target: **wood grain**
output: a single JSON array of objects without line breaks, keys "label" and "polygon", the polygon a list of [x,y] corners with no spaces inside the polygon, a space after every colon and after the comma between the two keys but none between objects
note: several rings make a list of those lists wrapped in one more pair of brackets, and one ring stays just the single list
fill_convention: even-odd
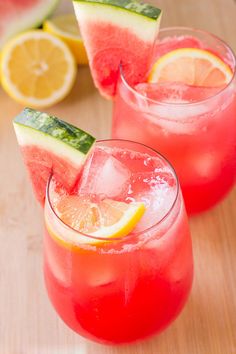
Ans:
[{"label": "wood grain", "polygon": [[[159,336],[137,344],[126,346],[112,347],[95,344],[87,341],[70,331],[57,316],[48,301],[42,278],[42,215],[34,200],[16,142],[12,126],[12,118],[23,108],[15,103],[0,89],[0,164],[1,168],[0,221],[0,354],[165,354],[232,354],[236,352],[236,189],[219,205],[214,210],[190,219],[195,259],[195,278],[191,296],[185,309],[172,326]],[[236,50],[236,4],[231,0],[160,0],[154,2],[164,9],[163,25],[183,25],[196,27],[211,31],[223,38]],[[111,104],[100,97],[94,88],[88,68],[80,68],[76,85],[68,98],[48,111],[65,119],[91,132],[99,138],[109,137],[111,121]],[[70,2],[66,0],[60,5],[59,12],[68,12],[71,8]]]}]

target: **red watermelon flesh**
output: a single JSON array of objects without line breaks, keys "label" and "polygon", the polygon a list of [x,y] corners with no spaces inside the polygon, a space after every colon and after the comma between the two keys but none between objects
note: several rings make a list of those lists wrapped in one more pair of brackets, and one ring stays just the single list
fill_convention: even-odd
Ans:
[{"label": "red watermelon flesh", "polygon": [[96,139],[84,131],[76,127],[53,116],[32,109],[26,108],[15,118],[13,123],[15,130],[18,142],[20,146],[25,164],[30,176],[33,187],[37,199],[43,206],[45,201],[46,187],[51,174],[69,193],[74,188],[79,178],[83,166],[92,149]]},{"label": "red watermelon flesh", "polygon": [[[100,23],[95,24],[89,22],[85,24],[82,32],[87,40],[87,46],[91,49],[88,51],[90,59],[90,66],[95,84],[104,96],[114,96],[116,91],[116,85],[119,73],[119,64],[121,64],[123,75],[130,85],[134,85],[142,81],[146,81],[146,76],[149,69],[150,63],[148,59],[149,55],[152,51],[153,43],[144,41],[138,37],[128,29],[118,28],[112,24]],[[101,39],[101,33],[103,33],[103,37]],[[96,46],[92,45],[96,42]]]},{"label": "red watermelon flesh", "polygon": [[66,189],[69,193],[73,189],[77,182],[79,178],[81,172],[82,164],[80,167],[75,165],[70,161],[60,157],[46,150],[42,149],[37,146],[31,145],[33,146],[22,146],[21,150],[25,164],[30,175],[31,181],[35,194],[36,198],[40,203],[40,204],[44,206],[46,189],[49,178],[53,174],[56,180],[62,184]]},{"label": "red watermelon flesh", "polygon": [[150,63],[154,44],[159,28],[161,16],[161,10],[147,4],[143,4],[138,1],[132,0],[121,1],[115,0],[74,0],[73,3],[76,15],[87,52],[91,71],[95,85],[103,96],[110,98],[114,96],[116,91],[116,86],[119,74],[120,67],[122,67],[122,71],[125,78],[130,85],[134,85],[145,80],[150,67]]}]

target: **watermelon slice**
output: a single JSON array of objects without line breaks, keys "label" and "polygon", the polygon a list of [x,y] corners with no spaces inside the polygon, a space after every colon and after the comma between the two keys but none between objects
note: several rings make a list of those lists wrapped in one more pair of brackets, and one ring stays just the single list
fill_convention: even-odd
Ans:
[{"label": "watermelon slice", "polygon": [[161,16],[161,10],[148,4],[141,3],[135,0],[73,0],[75,12],[80,28],[89,59],[89,63],[95,85],[103,96],[107,97],[111,97],[115,95],[116,85],[118,79],[119,67],[122,63],[123,72],[126,79],[132,86],[145,80],[150,67],[151,56],[155,39],[158,33]]},{"label": "watermelon slice", "polygon": [[46,18],[52,13],[59,1],[60,0],[0,0],[0,48],[11,37],[18,33],[28,29],[40,26],[45,18]]},{"label": "watermelon slice", "polygon": [[15,118],[13,123],[18,141],[23,155],[24,161],[30,174],[31,179],[37,199],[43,205],[45,200],[46,186],[49,178],[52,173],[56,179],[70,192],[74,187],[79,177],[82,168],[95,142],[95,138],[80,129],[65,122],[53,116],[27,108]]}]

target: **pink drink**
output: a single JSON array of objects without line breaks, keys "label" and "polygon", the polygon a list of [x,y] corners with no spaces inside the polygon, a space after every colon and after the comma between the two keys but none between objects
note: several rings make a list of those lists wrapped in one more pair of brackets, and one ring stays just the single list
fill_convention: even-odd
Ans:
[{"label": "pink drink", "polygon": [[185,209],[178,183],[173,169],[165,159],[154,151],[142,145],[126,141],[114,141],[98,142],[93,158],[87,162],[75,195],[87,197],[91,195],[99,199],[108,198],[124,202],[143,201],[148,209],[134,230],[127,236],[108,241],[82,234],[65,225],[55,213],[55,207],[65,192],[51,180],[48,188],[45,210],[46,231],[44,244],[45,266],[45,280],[49,296],[54,307],[66,324],[78,333],[90,339],[105,343],[120,343],[134,341],[159,332],[174,320],[185,304],[192,284],[193,266],[191,242]]},{"label": "pink drink", "polygon": [[[231,81],[226,87],[214,88],[193,87],[178,83],[151,84],[143,83],[132,89],[121,74],[117,89],[117,94],[114,107],[113,124],[113,137],[129,139],[147,144],[165,155],[173,164],[179,177],[188,212],[193,213],[204,210],[212,206],[225,196],[232,187],[235,181],[236,169],[236,109],[235,72]],[[227,45],[214,36],[200,31],[188,29],[174,29],[161,30],[155,50],[155,60],[172,50],[180,48],[198,48],[210,51],[221,58],[231,67],[234,73],[235,61],[233,53]]]}]

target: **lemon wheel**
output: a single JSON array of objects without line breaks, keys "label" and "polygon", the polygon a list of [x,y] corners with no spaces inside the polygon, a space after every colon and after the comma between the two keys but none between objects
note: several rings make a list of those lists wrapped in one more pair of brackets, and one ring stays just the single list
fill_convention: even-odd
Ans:
[{"label": "lemon wheel", "polygon": [[119,238],[128,235],[134,228],[145,212],[144,204],[139,202],[130,204],[110,199],[105,199],[99,202],[93,202],[89,197],[83,196],[72,195],[70,196],[65,196],[60,199],[55,208],[57,214],[64,223],[76,230],[94,237],[108,238]]},{"label": "lemon wheel", "polygon": [[76,66],[75,61],[69,49],[61,40],[54,36],[41,30],[35,30],[23,33],[12,39],[3,47],[1,58],[1,71],[2,85],[5,90],[10,96],[23,105],[37,108],[50,106],[62,100],[70,91],[74,83],[76,75]]},{"label": "lemon wheel", "polygon": [[159,58],[153,67],[148,78],[148,82],[152,83],[175,82],[179,82],[190,85],[209,87],[219,87],[228,84],[232,77],[232,71],[226,63],[217,56],[210,52],[209,51],[195,48],[182,48],[171,51]]}]

